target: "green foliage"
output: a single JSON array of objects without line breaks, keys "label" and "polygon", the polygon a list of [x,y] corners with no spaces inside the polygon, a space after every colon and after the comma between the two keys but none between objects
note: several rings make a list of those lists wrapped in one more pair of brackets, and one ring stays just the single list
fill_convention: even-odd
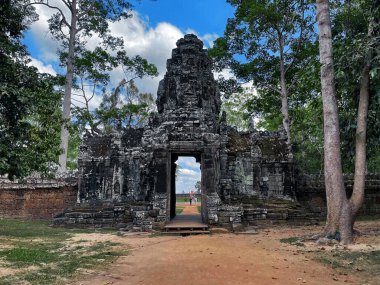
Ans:
[{"label": "green foliage", "polygon": [[79,152],[79,147],[81,143],[81,138],[80,133],[77,127],[75,124],[70,127],[70,133],[68,150],[67,161],[67,169],[72,170],[74,170],[78,169],[77,161]]},{"label": "green foliage", "polygon": [[[227,26],[223,37],[216,40],[213,48],[209,50],[209,55],[214,58],[215,68],[219,70],[230,68],[240,83],[252,82],[255,91],[243,97],[244,92],[236,92],[236,88],[231,80],[227,86],[225,99],[222,107],[227,113],[227,122],[241,129],[246,129],[249,117],[253,115],[256,121],[255,128],[276,131],[282,126],[283,116],[281,110],[282,106],[280,85],[281,81],[280,72],[280,61],[283,60],[285,71],[285,81],[288,93],[290,128],[293,137],[292,141],[296,160],[300,157],[300,162],[305,162],[307,169],[313,172],[315,168],[309,165],[317,165],[316,170],[320,169],[319,157],[310,164],[304,156],[313,153],[314,149],[298,152],[298,146],[304,145],[305,140],[318,138],[317,142],[310,143],[309,148],[320,142],[319,135],[314,130],[302,129],[306,123],[303,117],[303,108],[308,108],[310,117],[321,117],[321,113],[316,115],[317,110],[312,109],[313,102],[318,95],[319,81],[318,67],[316,67],[318,51],[316,43],[316,34],[313,28],[314,3],[307,1],[238,1],[230,0],[229,3],[236,8],[234,17],[228,20]],[[225,80],[223,86],[227,85]]]},{"label": "green foliage", "polygon": [[86,108],[75,107],[73,110],[76,120],[74,125],[79,133],[88,132],[93,133],[107,133],[115,129],[119,130],[125,127],[140,127],[146,124],[150,113],[154,110],[154,99],[152,94],[148,93],[140,93],[132,80],[128,82],[123,81],[116,89],[111,92],[104,91],[102,101],[99,107],[92,111]]},{"label": "green foliage", "polygon": [[[156,67],[140,56],[129,58],[123,48],[124,43],[122,38],[113,36],[109,28],[110,23],[130,17],[131,5],[128,1],[122,0],[105,1],[101,0],[84,0],[71,3],[63,0],[53,2],[45,0],[29,0],[27,6],[42,5],[51,9],[54,13],[48,21],[51,34],[61,44],[60,57],[62,65],[66,67],[66,80],[61,82],[65,90],[64,101],[70,104],[63,104],[63,115],[68,120],[67,124],[75,123],[74,129],[78,129],[80,138],[89,127],[91,133],[98,132],[99,119],[90,108],[90,102],[95,96],[108,91],[107,90],[110,77],[109,72],[119,67],[123,70],[127,79],[123,79],[124,83],[147,75],[156,77],[157,73]],[[68,168],[76,167],[72,157],[76,152],[72,150],[77,144],[77,135],[71,139],[70,146]],[[130,105],[115,113],[116,120],[130,109],[134,116],[136,107]],[[95,35],[99,44],[93,50],[89,49],[87,43]],[[66,160],[61,156],[60,161],[62,170],[66,168]],[[74,118],[70,118],[71,103],[75,105],[73,112]],[[67,142],[67,135],[61,136],[62,142]]]},{"label": "green foliage", "polygon": [[[157,68],[138,55],[132,58],[128,57],[125,51],[120,50],[114,55],[100,47],[98,47],[93,51],[84,50],[78,53],[75,62],[75,67],[76,83],[74,86],[78,93],[74,93],[75,100],[84,103],[74,107],[72,111],[74,118],[73,130],[80,134],[80,135],[71,132],[71,145],[69,142],[69,158],[68,167],[73,168],[77,165],[75,164],[77,151],[73,151],[73,147],[77,150],[80,143],[80,137],[84,132],[97,133],[105,133],[109,132],[113,129],[120,129],[124,127],[141,126],[147,121],[149,113],[152,109],[154,102],[153,96],[150,94],[140,93],[134,83],[134,79],[158,75]],[[113,90],[109,90],[109,72],[116,68],[121,68],[125,76]],[[102,90],[102,102],[99,108],[91,110],[90,106],[90,102],[95,96],[99,96],[99,90]],[[88,87],[91,86],[90,91]]]},{"label": "green foliage", "polygon": [[[146,76],[157,76],[158,72],[155,66],[139,56],[129,58],[125,51],[118,51],[115,56],[100,47],[96,47],[94,51],[83,50],[80,54],[78,51],[75,63],[75,67],[76,83],[73,87],[79,92],[74,94],[76,97],[75,101],[80,101],[84,103],[84,106],[75,106],[72,112],[75,118],[74,125],[78,132],[90,131],[92,133],[108,132],[113,128],[119,129],[126,126],[128,127],[133,125],[137,126],[143,124],[143,121],[147,119],[149,112],[154,101],[152,94],[141,94],[134,83],[134,79]],[[121,68],[124,72],[124,77],[115,89],[111,91],[107,88],[109,82],[109,72],[116,68]],[[91,110],[89,104],[93,97],[98,95],[100,89],[102,89],[103,95],[101,106],[95,110]],[[90,92],[88,90],[88,86],[92,86]]]},{"label": "green foliage", "polygon": [[[238,126],[239,122],[246,122],[249,115],[254,115],[257,121],[255,127],[273,131],[278,129],[282,124],[281,101],[278,90],[280,83],[279,72],[280,40],[282,36],[285,53],[284,57],[286,71],[285,78],[288,89],[290,128],[292,139],[292,147],[296,164],[306,173],[323,173],[323,114],[320,93],[320,66],[318,58],[318,42],[313,28],[314,2],[304,1],[240,1],[230,0],[229,3],[236,8],[234,18],[228,20],[227,26],[223,37],[216,40],[213,48],[209,50],[209,54],[214,60],[216,70],[231,69],[239,83],[251,82],[258,92],[247,100],[237,90],[236,82],[223,80],[221,89],[225,92],[224,109],[227,113],[227,123]],[[370,101],[368,115],[367,140],[367,172],[380,172],[380,166],[380,123],[379,119],[380,101],[380,73],[379,6],[373,1],[366,0],[344,2],[332,0],[334,56],[338,99],[340,117],[342,158],[344,172],[353,172],[354,164],[356,125],[357,111],[361,74],[368,48],[372,48],[375,53],[371,64]],[[374,36],[368,37],[369,22],[375,18]],[[229,96],[237,100],[232,105]],[[299,37],[302,31],[303,36]]]},{"label": "green foliage", "polygon": [[240,92],[236,92],[229,94],[224,93],[223,98],[222,111],[226,112],[227,125],[235,126],[238,130],[247,130],[248,126],[248,121],[250,117],[250,113],[248,109],[251,102],[250,98],[254,96],[253,94],[243,88]]},{"label": "green foliage", "polygon": [[[122,39],[114,37],[109,33],[109,23],[117,21],[121,19],[130,17],[131,4],[127,1],[123,0],[113,0],[109,1],[95,0],[83,0],[81,1],[77,1],[77,7],[75,7],[77,14],[77,26],[75,27],[77,36],[76,48],[83,47],[86,38],[91,38],[95,33],[102,40],[101,44],[105,47],[112,48],[122,45]],[[71,27],[70,19],[66,17],[69,8],[71,14],[73,11],[73,7],[65,4],[64,1],[59,1],[63,5],[57,5],[56,7],[51,9],[56,13],[48,20],[50,30],[53,35],[58,41],[62,43],[63,47],[68,47],[68,37],[66,33],[62,32],[63,28]],[[52,7],[53,3],[46,1],[35,0],[30,2]]]},{"label": "green foliage", "polygon": [[[361,73],[367,59],[367,54],[369,49],[373,50],[374,54],[371,64],[370,74],[375,75],[380,66],[380,52],[377,47],[380,45],[379,22],[380,16],[380,9],[378,4],[376,7],[375,1],[364,0],[366,1],[352,1],[343,5],[333,6],[333,32],[334,56],[336,75],[337,95],[338,99],[340,120],[342,157],[344,163],[343,166],[345,172],[353,172],[354,168],[355,154],[355,144],[357,111],[359,99]],[[367,122],[367,156],[368,164],[367,168],[368,172],[380,172],[379,162],[380,136],[380,112],[380,76],[370,76],[370,98]],[[375,19],[375,26],[371,26],[371,19]],[[374,32],[369,36],[369,29],[373,29]]]},{"label": "green foliage", "polygon": [[198,193],[201,193],[201,181],[197,181],[194,187]]},{"label": "green foliage", "polygon": [[224,37],[216,40],[213,48],[209,50],[209,55],[214,58],[217,69],[231,68],[239,80],[252,81],[257,88],[274,91],[279,85],[279,70],[280,50],[284,48],[287,69],[296,68],[305,60],[300,51],[307,41],[313,34],[312,28],[310,26],[312,19],[311,13],[313,8],[307,1],[240,1],[230,0],[229,3],[236,8],[234,18],[228,19]]},{"label": "green foliage", "polygon": [[61,122],[60,106],[61,95],[53,89],[55,81],[52,77],[45,74],[39,74],[36,68],[27,66],[29,60],[25,47],[21,44],[22,34],[30,22],[36,18],[32,8],[23,8],[23,1],[7,1],[0,9],[1,28],[0,33],[0,152],[0,174],[8,174],[9,178],[26,176],[33,171],[48,172],[50,163],[55,161],[60,152],[58,134]]}]

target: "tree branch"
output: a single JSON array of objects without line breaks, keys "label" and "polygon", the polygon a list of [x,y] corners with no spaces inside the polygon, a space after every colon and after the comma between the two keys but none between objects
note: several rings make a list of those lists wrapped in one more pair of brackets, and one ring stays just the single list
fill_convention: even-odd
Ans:
[{"label": "tree branch", "polygon": [[[47,2],[34,2],[26,4],[26,7],[32,5],[42,5],[48,7],[52,9],[58,10],[62,17],[62,20],[69,29],[71,29],[71,27],[69,23],[67,21],[65,16],[63,12],[59,7],[50,5],[49,2],[49,0],[45,1]],[[71,10],[70,7],[69,9]]]},{"label": "tree branch", "polygon": [[87,15],[94,7],[95,1],[92,1],[92,3],[88,8],[84,10],[80,13],[79,12],[77,18],[79,19],[83,16]]},{"label": "tree branch", "polygon": [[72,6],[70,2],[71,1],[63,0],[62,1],[66,6],[68,9],[72,10]]},{"label": "tree branch", "polygon": [[266,83],[265,83],[261,81],[256,78],[257,79],[253,79],[261,85],[281,95],[281,91],[275,87],[270,84]]},{"label": "tree branch", "polygon": [[[304,20],[305,16],[305,12],[304,1],[301,1],[302,17],[302,23],[300,27],[300,34],[297,40],[297,46],[296,44],[297,51],[299,51],[301,47],[301,43],[303,36],[303,31],[305,27],[305,22]],[[293,57],[292,61],[290,63],[286,68],[285,70],[285,74],[286,74],[288,70],[292,67],[295,61],[295,57]]]},{"label": "tree branch", "polygon": [[69,40],[69,37],[63,32],[62,27],[63,20],[62,18],[60,22],[60,26],[59,30],[61,33],[64,39],[65,38],[67,40]]}]

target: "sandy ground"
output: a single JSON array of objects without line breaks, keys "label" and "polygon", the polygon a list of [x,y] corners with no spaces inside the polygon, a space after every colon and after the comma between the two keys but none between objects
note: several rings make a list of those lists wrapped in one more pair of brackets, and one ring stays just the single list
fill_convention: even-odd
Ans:
[{"label": "sandy ground", "polygon": [[[358,276],[343,274],[315,261],[311,260],[311,252],[321,249],[311,242],[302,248],[280,242],[279,238],[298,236],[317,231],[321,228],[305,227],[301,228],[279,228],[267,230],[259,230],[257,234],[227,234],[197,235],[184,237],[178,236],[163,236],[151,237],[147,234],[131,235],[121,237],[102,235],[102,239],[109,239],[123,244],[121,248],[129,251],[129,255],[119,258],[106,269],[89,271],[80,279],[69,284],[93,285],[120,284],[152,284],[161,285],[182,284],[212,285],[245,284],[266,285],[275,284],[288,285],[301,284],[360,284]],[[380,247],[379,237],[375,238],[369,246],[358,240],[355,246],[360,250],[368,248]],[[75,238],[90,240],[97,237],[79,236]],[[323,250],[328,250],[330,246],[324,246]]]}]

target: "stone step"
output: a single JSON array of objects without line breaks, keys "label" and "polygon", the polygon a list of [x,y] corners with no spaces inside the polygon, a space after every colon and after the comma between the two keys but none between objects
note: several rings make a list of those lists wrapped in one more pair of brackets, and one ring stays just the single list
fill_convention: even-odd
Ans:
[{"label": "stone step", "polygon": [[210,234],[210,231],[208,230],[175,230],[177,231],[172,230],[170,231],[165,231],[161,232],[161,234],[166,235],[193,235],[206,234]]}]

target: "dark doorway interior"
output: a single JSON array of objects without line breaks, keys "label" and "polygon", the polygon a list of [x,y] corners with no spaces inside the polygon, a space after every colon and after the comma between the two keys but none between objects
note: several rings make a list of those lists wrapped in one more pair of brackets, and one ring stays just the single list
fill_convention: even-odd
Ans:
[{"label": "dark doorway interior", "polygon": [[201,180],[201,155],[192,153],[189,154],[180,153],[176,154],[172,154],[171,169],[171,180],[170,203],[170,218],[172,219],[183,210],[184,206],[190,206],[190,198],[192,198],[192,203],[193,210],[197,209],[200,216],[201,214],[202,201]]}]

